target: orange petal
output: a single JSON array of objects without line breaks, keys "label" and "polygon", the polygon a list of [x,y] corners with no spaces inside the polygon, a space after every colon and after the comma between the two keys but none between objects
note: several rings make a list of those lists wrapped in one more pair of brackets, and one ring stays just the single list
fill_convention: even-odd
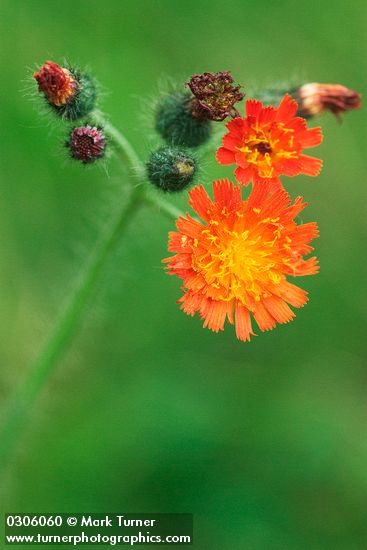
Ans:
[{"label": "orange petal", "polygon": [[217,150],[216,155],[216,159],[219,163],[223,165],[230,164],[234,164],[235,162],[235,156],[234,152],[229,150],[224,147],[221,147]]},{"label": "orange petal", "polygon": [[188,214],[186,214],[187,218],[181,217],[176,221],[176,226],[179,231],[185,235],[196,238],[203,228],[203,226],[201,223],[194,219]]},{"label": "orange petal", "polygon": [[238,138],[241,138],[243,132],[244,122],[243,118],[239,117],[236,117],[228,122],[226,125],[227,129],[228,129],[230,134]]},{"label": "orange petal", "polygon": [[284,280],[276,286],[273,290],[277,295],[281,297],[287,302],[293,306],[298,308],[301,307],[308,301],[307,292],[300,288]]},{"label": "orange petal", "polygon": [[227,133],[223,138],[222,143],[223,147],[230,150],[231,151],[235,151],[238,149],[236,148],[240,146],[240,140],[237,136],[232,134],[233,133]]},{"label": "orange petal", "polygon": [[181,309],[186,313],[192,317],[200,308],[201,302],[202,304],[203,299],[202,295],[193,292],[189,290],[178,300],[178,303],[181,303]]},{"label": "orange petal", "polygon": [[208,194],[202,185],[195,187],[189,192],[189,204],[204,221],[208,221],[209,217],[208,213],[212,209],[213,204]]},{"label": "orange petal", "polygon": [[253,312],[254,317],[261,331],[272,330],[276,325],[276,321],[272,316],[265,308],[262,302],[256,302],[255,308]]},{"label": "orange petal", "polygon": [[226,179],[221,180],[213,181],[213,192],[214,200],[217,205],[221,207],[226,206],[229,211],[236,211],[241,205],[242,201],[241,192],[241,188]]},{"label": "orange petal", "polygon": [[297,248],[305,244],[307,244],[312,240],[318,237],[319,235],[318,227],[316,222],[308,222],[310,223],[303,224],[295,227],[292,233],[292,246],[296,246]]},{"label": "orange petal", "polygon": [[192,270],[192,266],[191,255],[187,254],[178,254],[170,258],[169,266],[168,267],[171,273],[176,273],[179,277],[180,275],[184,276],[187,275],[187,272]]},{"label": "orange petal", "polygon": [[237,302],[235,312],[235,321],[236,335],[239,340],[246,341],[250,341],[250,336],[255,335],[252,330],[251,321],[250,315],[248,309]]},{"label": "orange petal", "polygon": [[318,261],[316,257],[312,257],[306,260],[302,260],[296,265],[294,270],[291,274],[294,276],[304,276],[317,274],[319,272],[319,268]]},{"label": "orange petal", "polygon": [[237,165],[238,166],[245,169],[249,167],[250,166],[246,159],[246,155],[242,152],[241,151],[237,151],[235,154],[235,162]]},{"label": "orange petal", "polygon": [[282,174],[289,177],[293,177],[298,175],[302,172],[301,163],[298,159],[283,159],[277,162],[277,170]]},{"label": "orange petal", "polygon": [[290,198],[288,194],[281,185],[277,189],[272,194],[267,196],[263,203],[261,213],[262,218],[275,217],[283,213],[283,212],[287,207],[290,201]]},{"label": "orange petal", "polygon": [[227,303],[223,301],[216,301],[212,300],[209,304],[207,310],[203,327],[205,328],[208,327],[211,331],[217,332],[224,329],[224,324],[227,312]]},{"label": "orange petal", "polygon": [[301,117],[298,116],[293,118],[287,122],[287,128],[294,129],[297,136],[301,132],[302,132],[307,129],[307,124],[305,119]]},{"label": "orange petal", "polygon": [[280,103],[277,109],[276,120],[280,122],[286,122],[295,115],[298,109],[298,105],[296,101],[288,94],[286,94]]},{"label": "orange petal", "polygon": [[301,155],[299,156],[299,160],[301,163],[302,173],[311,176],[315,176],[319,175],[320,172],[323,164],[322,160],[305,155]]},{"label": "orange petal", "polygon": [[308,203],[304,202],[302,197],[298,196],[295,200],[293,204],[283,212],[283,219],[286,220],[292,220],[306,207]]},{"label": "orange petal", "polygon": [[195,291],[201,290],[206,284],[205,280],[201,274],[200,273],[196,273],[191,270],[191,272],[186,273],[185,282],[185,287],[188,289]]},{"label": "orange petal", "polygon": [[261,101],[260,101],[252,99],[246,101],[246,116],[252,116],[256,118],[259,116],[263,108],[263,105]]},{"label": "orange petal", "polygon": [[271,297],[264,299],[263,303],[265,307],[272,317],[279,323],[286,323],[290,321],[295,317],[294,313],[285,302],[284,300],[276,296],[271,296]]},{"label": "orange petal", "polygon": [[184,237],[181,233],[175,232],[169,232],[169,236],[168,249],[169,252],[174,252],[178,253],[187,252],[191,252],[191,248],[187,246],[188,242],[193,242],[185,236]]},{"label": "orange petal", "polygon": [[247,210],[251,212],[254,208],[260,208],[268,195],[270,191],[272,183],[266,182],[264,183],[259,183],[254,185],[250,195],[247,201]]},{"label": "orange petal", "polygon": [[226,302],[227,306],[227,314],[228,322],[233,325],[234,323],[234,308],[235,304],[233,300],[231,301]]},{"label": "orange petal", "polygon": [[253,169],[252,167],[245,168],[239,167],[238,166],[234,173],[236,180],[244,185],[248,185],[248,183],[250,183],[252,177]]},{"label": "orange petal", "polygon": [[297,134],[297,139],[301,144],[303,148],[308,148],[316,146],[320,144],[323,140],[323,136],[321,127],[316,127],[312,128],[306,129]]},{"label": "orange petal", "polygon": [[255,174],[253,182],[253,186],[260,186],[264,187],[265,186],[267,190],[267,193],[271,193],[272,194],[279,190],[284,190],[284,188],[279,178],[278,177],[272,178],[263,178],[257,177]]},{"label": "orange petal", "polygon": [[263,108],[260,113],[258,118],[259,122],[260,125],[264,125],[270,123],[274,121],[276,116],[276,110],[273,106],[270,106]]}]

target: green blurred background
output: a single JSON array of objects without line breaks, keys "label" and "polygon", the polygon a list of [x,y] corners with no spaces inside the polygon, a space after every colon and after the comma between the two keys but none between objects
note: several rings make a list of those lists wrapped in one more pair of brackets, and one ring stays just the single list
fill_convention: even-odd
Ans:
[{"label": "green blurred background", "polygon": [[[1,503],[5,511],[140,512],[192,512],[195,517],[195,547],[201,550],[282,549],[358,550],[367,548],[367,477],[366,260],[366,188],[362,157],[366,119],[363,110],[346,116],[341,125],[329,114],[322,118],[325,140],[314,154],[324,159],[324,169],[317,179],[302,177],[287,181],[292,196],[302,194],[311,204],[303,213],[303,221],[317,220],[322,234],[315,247],[321,264],[320,276],[295,281],[310,291],[310,301],[293,323],[261,335],[248,344],[237,342],[232,327],[218,335],[202,330],[200,320],[185,316],[174,302],[180,295],[178,279],[164,275],[160,261],[166,254],[167,233],[174,225],[155,210],[143,209],[133,220],[103,272],[74,340],[40,394],[1,484]],[[45,342],[101,235],[124,198],[124,182],[117,159],[108,161],[108,172],[64,161],[62,125],[40,114],[30,100],[31,71],[47,59],[89,65],[103,87],[101,105],[144,157],[157,142],[151,129],[151,104],[159,91],[159,82],[170,77],[182,82],[194,72],[229,69],[244,86],[284,82],[340,82],[362,92],[366,73],[365,0],[274,1],[219,0],[60,0],[0,0],[1,62],[1,165],[0,214],[1,410]],[[206,156],[201,179],[206,183],[232,172],[214,163],[212,153]],[[186,197],[175,200],[183,208]]]}]

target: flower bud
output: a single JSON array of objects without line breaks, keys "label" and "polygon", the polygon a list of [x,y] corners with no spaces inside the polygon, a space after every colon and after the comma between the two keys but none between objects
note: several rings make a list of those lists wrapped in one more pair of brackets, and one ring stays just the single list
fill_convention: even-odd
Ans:
[{"label": "flower bud", "polygon": [[299,104],[299,115],[305,118],[309,118],[313,116],[318,115],[328,110],[330,111],[338,118],[342,112],[360,108],[361,104],[361,95],[358,93],[340,84],[330,84],[310,83],[302,86],[296,90],[295,98]]},{"label": "flower bud", "polygon": [[38,84],[38,88],[39,92],[43,93],[48,104],[59,116],[71,120],[77,119],[86,115],[94,108],[96,99],[96,91],[94,82],[89,76],[77,70],[62,67],[50,61],[46,61],[39,71],[34,73],[34,77]]},{"label": "flower bud", "polygon": [[215,121],[222,121],[228,116],[234,117],[239,115],[237,110],[234,106],[236,102],[240,101],[244,98],[244,94],[240,90],[240,86],[233,86],[233,77],[229,71],[213,73],[206,72],[202,74],[194,74],[186,84],[190,89],[195,99],[192,101],[192,113],[194,117],[208,119]]},{"label": "flower bud", "polygon": [[147,173],[149,181],[154,185],[164,191],[173,192],[178,192],[184,189],[192,183],[197,169],[197,164],[194,158],[184,150],[173,146],[171,147],[163,147],[152,153],[150,158],[147,163]]},{"label": "flower bud", "polygon": [[106,145],[106,139],[101,128],[93,127],[89,125],[78,127],[76,127],[71,131],[69,139],[66,144],[70,151],[71,157],[85,164],[89,164],[104,156]]},{"label": "flower bud", "polygon": [[192,109],[192,97],[190,93],[186,92],[178,92],[165,97],[158,107],[156,115],[156,130],[169,144],[187,147],[197,147],[203,144],[209,139],[211,132],[211,122],[206,119],[200,119],[193,116]]}]

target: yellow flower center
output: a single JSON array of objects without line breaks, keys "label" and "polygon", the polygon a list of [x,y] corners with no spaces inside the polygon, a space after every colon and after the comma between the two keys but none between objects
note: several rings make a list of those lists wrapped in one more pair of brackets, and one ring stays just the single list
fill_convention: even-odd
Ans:
[{"label": "yellow flower center", "polygon": [[294,146],[294,129],[289,128],[285,128],[284,123],[271,123],[263,125],[261,128],[255,124],[251,131],[244,141],[243,146],[238,149],[244,153],[248,164],[257,166],[260,177],[267,178],[271,178],[275,176],[274,171],[274,166],[279,159],[298,159],[298,153]]},{"label": "yellow flower center", "polygon": [[[245,228],[244,213],[236,212],[237,219],[232,230],[212,219],[206,229],[202,230],[200,241],[195,240],[193,245],[192,268],[203,276],[207,284],[216,289],[220,290],[216,299],[229,301],[236,297],[246,306],[246,294],[250,295],[255,301],[259,301],[261,296],[265,297],[267,294],[265,288],[270,285],[279,284],[284,277],[281,268],[288,259],[286,250],[289,245],[282,235],[282,226],[279,222],[279,218],[271,218],[261,219],[250,231]],[[253,211],[259,216],[260,212],[257,208]]]}]

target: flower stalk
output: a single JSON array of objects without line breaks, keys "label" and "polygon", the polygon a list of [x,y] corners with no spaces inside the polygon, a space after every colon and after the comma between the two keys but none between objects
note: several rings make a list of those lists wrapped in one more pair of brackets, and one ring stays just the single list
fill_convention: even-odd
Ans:
[{"label": "flower stalk", "polygon": [[85,310],[86,305],[109,255],[126,227],[138,205],[141,204],[140,197],[140,188],[133,188],[129,193],[127,201],[110,230],[103,236],[100,243],[91,259],[88,267],[64,312],[61,316],[39,357],[29,369],[23,381],[11,400],[0,435],[0,471],[5,465],[10,452],[11,452],[26,419],[27,413],[34,402],[38,394],[53,371],[58,361],[62,356],[76,331]]},{"label": "flower stalk", "polygon": [[[156,207],[171,219],[181,216],[182,212],[173,205],[154,194],[146,190],[143,184],[145,179],[145,170],[143,164],[128,140],[112,124],[105,120],[104,115],[96,111],[93,115],[96,122],[101,125],[117,147],[123,165],[127,168],[129,182],[126,200],[113,224],[102,237],[79,284],[39,356],[28,370],[22,382],[11,399],[4,415],[4,420],[0,430],[0,474],[6,466],[23,428],[29,412],[42,388],[52,374],[59,360],[65,352],[80,324],[90,297],[101,274],[107,259],[112,252],[138,208],[145,203]],[[134,186],[134,178],[137,184]]]}]

